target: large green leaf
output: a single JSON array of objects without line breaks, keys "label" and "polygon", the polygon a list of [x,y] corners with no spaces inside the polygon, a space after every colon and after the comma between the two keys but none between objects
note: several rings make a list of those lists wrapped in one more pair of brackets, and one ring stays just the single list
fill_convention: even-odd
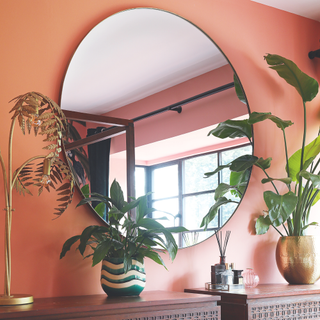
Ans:
[{"label": "large green leaf", "polygon": [[104,216],[104,215],[106,208],[106,204],[103,202],[101,202],[95,206],[94,209],[97,213],[99,216],[103,218]]},{"label": "large green leaf", "polygon": [[258,157],[251,155],[242,155],[231,162],[230,170],[233,171],[240,172],[246,170],[250,168],[258,161]]},{"label": "large green leaf", "polygon": [[142,227],[148,230],[163,229],[164,229],[164,226],[155,220],[150,218],[144,218],[146,219],[142,219],[136,223],[140,227]]},{"label": "large green leaf", "polygon": [[204,227],[204,230],[206,230],[209,224],[216,216],[220,207],[223,205],[230,203],[235,203],[235,201],[230,200],[225,197],[220,197],[209,210],[205,217],[203,219],[201,223],[200,228]]},{"label": "large green leaf", "polygon": [[237,189],[233,186],[229,185],[225,183],[220,183],[216,189],[215,190],[215,198],[214,196],[215,200],[216,200],[221,197],[228,192],[234,189]]},{"label": "large green leaf", "polygon": [[301,71],[295,63],[281,56],[277,55],[268,54],[265,58],[267,62],[270,66],[270,68],[274,69],[279,75],[281,77],[289,84],[296,88],[296,89],[302,98],[304,102],[311,101],[317,95],[319,86],[317,81]]},{"label": "large green leaf", "polygon": [[[233,186],[237,186],[235,187],[239,190],[231,190],[231,192],[233,195],[241,198],[247,186],[248,182],[250,176],[251,168],[246,170],[238,172],[232,171],[230,173],[230,185]],[[241,194],[238,193],[240,192]]]},{"label": "large green leaf", "polygon": [[60,259],[64,257],[67,251],[69,251],[72,245],[80,239],[80,235],[75,235],[77,236],[74,236],[68,239],[64,244],[62,250],[60,254]]},{"label": "large green leaf", "polygon": [[[268,208],[270,221],[274,224],[275,223],[278,225],[284,223],[289,217],[295,208],[297,203],[298,198],[293,192],[289,192],[283,195],[279,195],[271,191],[264,191],[264,200]],[[279,222],[275,221],[278,220]]]},{"label": "large green leaf", "polygon": [[120,210],[124,205],[125,204],[123,192],[120,185],[119,184],[116,180],[114,180],[111,185],[110,190],[110,198],[112,199],[112,203]]},{"label": "large green leaf", "polygon": [[245,96],[244,91],[243,91],[240,83],[237,76],[236,75],[235,73],[234,75],[234,79],[235,91],[238,98],[242,103],[247,104],[247,100]]},{"label": "large green leaf", "polygon": [[94,225],[93,226],[89,226],[84,229],[80,237],[80,241],[79,250],[82,255],[83,255],[86,248],[88,242],[91,237],[93,232],[99,227]]},{"label": "large green leaf", "polygon": [[166,239],[166,248],[172,261],[175,259],[178,249],[178,247],[175,240],[173,236],[169,231],[165,229],[166,230],[162,230],[162,232],[164,235]]},{"label": "large green leaf", "polygon": [[164,262],[158,253],[154,251],[147,251],[147,250],[143,252],[144,256],[145,256],[151,259],[157,263],[165,267],[165,269],[167,269]]},{"label": "large green leaf", "polygon": [[268,119],[275,123],[277,126],[279,128],[283,130],[287,127],[291,126],[293,123],[289,120],[283,120],[271,114],[270,112],[266,113],[252,112],[249,117],[248,123],[251,124],[251,125]]},{"label": "large green leaf", "polygon": [[111,247],[111,241],[112,240],[108,239],[107,240],[100,243],[95,248],[92,260],[92,267],[104,259],[104,258],[108,253]]},{"label": "large green leaf", "polygon": [[[289,165],[289,170],[290,176],[292,179],[292,181],[298,181],[299,177],[298,175],[300,171],[300,164],[302,151],[303,150],[299,149],[290,157],[288,161]],[[304,148],[304,160],[303,158],[304,169],[307,169],[304,164],[306,163],[310,164],[309,158],[310,159],[314,159],[320,152],[320,136],[316,138]]]},{"label": "large green leaf", "polygon": [[304,178],[311,181],[313,187],[319,189],[320,189],[320,175],[314,174],[311,173],[305,170],[302,170],[299,174]]},{"label": "large green leaf", "polygon": [[272,158],[270,157],[269,157],[266,159],[260,158],[256,161],[254,165],[255,165],[260,168],[264,170],[268,169],[271,165]]},{"label": "large green leaf", "polygon": [[210,172],[204,173],[205,177],[207,178],[217,173],[226,168],[230,168],[231,164],[230,162],[229,164],[225,165],[221,165],[217,167],[214,171]]},{"label": "large green leaf", "polygon": [[208,133],[208,135],[213,135],[219,138],[223,139],[228,138],[232,138],[232,139],[236,138],[247,137],[250,141],[252,137],[252,130],[251,126],[248,122],[248,118],[243,120],[227,120],[223,122],[219,123],[219,125]]},{"label": "large green leaf", "polygon": [[270,225],[272,225],[271,221],[270,220],[269,216],[265,216],[261,215],[257,220],[255,226],[256,234],[259,235],[265,234],[269,229]]}]

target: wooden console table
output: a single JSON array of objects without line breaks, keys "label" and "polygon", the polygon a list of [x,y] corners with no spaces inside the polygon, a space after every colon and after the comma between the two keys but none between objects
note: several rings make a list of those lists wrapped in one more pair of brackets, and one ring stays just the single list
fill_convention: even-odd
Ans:
[{"label": "wooden console table", "polygon": [[221,320],[280,320],[288,319],[292,320],[309,319],[320,319],[320,285],[299,285],[277,284],[267,284],[265,285],[259,285],[255,288],[250,288],[225,291],[220,291],[206,290],[205,288],[191,289],[185,289],[184,292],[213,295],[217,295],[221,297],[221,301],[217,303],[221,305]]},{"label": "wooden console table", "polygon": [[100,295],[35,299],[34,303],[29,305],[0,307],[0,319],[40,320],[67,319],[82,319],[133,320],[148,320],[167,319],[173,320],[177,319],[181,320],[186,319],[220,320],[220,306],[217,306],[218,296],[202,295],[179,292],[155,291],[147,291],[141,293],[140,297],[132,297],[110,298],[105,295]]}]

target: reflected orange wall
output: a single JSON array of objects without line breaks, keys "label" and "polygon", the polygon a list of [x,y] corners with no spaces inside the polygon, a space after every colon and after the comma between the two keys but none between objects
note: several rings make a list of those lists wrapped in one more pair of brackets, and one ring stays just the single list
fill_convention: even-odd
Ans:
[{"label": "reflected orange wall", "polygon": [[[277,53],[295,61],[301,69],[319,80],[320,61],[307,59],[308,52],[319,48],[320,23],[274,9],[246,0],[112,0],[54,0],[18,0],[12,1],[0,0],[0,30],[1,110],[0,127],[1,141],[0,146],[3,157],[7,158],[7,142],[10,119],[8,101],[18,95],[32,90],[41,92],[58,102],[61,85],[68,63],[76,47],[92,27],[105,18],[118,11],[134,7],[152,6],[171,11],[191,21],[207,33],[222,49],[236,70],[243,84],[252,111],[270,111],[283,118],[292,120],[296,125],[288,131],[289,148],[292,152],[298,145],[297,133],[302,127],[301,107],[297,94],[275,75],[274,71],[268,69],[262,55],[269,53]],[[74,209],[81,197],[77,192],[70,207],[59,219],[53,220],[52,209],[55,204],[53,193],[30,197],[14,196],[15,211],[13,221],[12,240],[13,268],[12,293],[31,293],[36,297],[94,294],[102,292],[99,282],[100,273],[99,266],[91,268],[89,260],[83,260],[78,253],[70,252],[63,260],[58,259],[63,242],[69,237],[80,232],[85,226],[100,222],[84,207]],[[253,236],[252,231],[252,218],[261,212],[264,207],[262,198],[261,173],[254,170],[244,201],[224,229],[232,231],[227,252],[228,262],[235,262],[238,268],[253,267],[259,275],[262,283],[283,282],[276,268],[273,250],[278,237],[274,231],[262,236]],[[197,246],[179,251],[175,263],[167,262],[168,271],[150,261],[146,261],[147,281],[146,290],[160,289],[181,291],[187,287],[199,287],[210,279],[210,265],[218,261],[217,241],[213,238]],[[275,158],[271,176],[283,173],[281,135],[272,124],[266,123],[255,128],[255,153],[259,156]],[[33,137],[24,137],[16,130],[14,142],[14,165],[15,169],[26,157],[41,152],[41,147]],[[319,125],[319,96],[309,105],[309,127],[314,135]],[[4,229],[4,214],[2,214],[0,227]],[[3,246],[0,245],[0,257],[3,257]],[[4,272],[4,266],[0,263],[0,274]],[[0,288],[4,282],[0,276]],[[1,183],[0,192],[3,196],[3,188]],[[5,199],[0,199],[3,207]]]}]

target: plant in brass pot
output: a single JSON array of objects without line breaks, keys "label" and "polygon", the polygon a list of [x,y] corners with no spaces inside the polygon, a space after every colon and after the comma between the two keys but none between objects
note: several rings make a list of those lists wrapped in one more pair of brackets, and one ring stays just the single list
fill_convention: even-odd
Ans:
[{"label": "plant in brass pot", "polygon": [[[79,242],[78,250],[83,257],[92,257],[92,267],[102,261],[101,284],[104,291],[110,296],[135,295],[139,295],[145,285],[144,257],[150,258],[157,263],[166,267],[159,253],[164,250],[168,252],[172,262],[177,254],[178,247],[172,233],[187,231],[184,227],[178,227],[166,228],[161,224],[148,216],[154,209],[148,208],[147,201],[148,194],[128,202],[124,200],[123,192],[118,182],[114,180],[110,189],[110,197],[104,196],[97,193],[92,193],[90,197],[81,200],[78,206],[94,201],[105,203],[109,209],[107,213],[109,226],[99,226],[95,225],[86,227],[81,235],[77,235],[72,237],[65,242],[61,251],[60,258],[64,257],[74,243]],[[85,250],[90,246],[89,253]],[[135,209],[134,213],[131,212]]]},{"label": "plant in brass pot", "polygon": [[[263,195],[265,203],[268,209],[257,220],[255,225],[256,233],[261,235],[267,232],[271,226],[281,235],[277,247],[277,263],[281,273],[289,283],[313,283],[320,278],[320,258],[309,252],[311,247],[317,249],[319,245],[315,241],[313,237],[309,236],[303,237],[307,228],[312,225],[317,225],[317,223],[309,221],[311,208],[320,198],[319,190],[320,186],[320,161],[318,156],[320,152],[320,136],[315,137],[310,143],[306,145],[307,121],[307,103],[313,100],[317,94],[319,85],[316,80],[304,73],[291,61],[281,56],[268,54],[265,58],[271,69],[275,70],[281,78],[296,89],[300,96],[304,123],[303,131],[301,137],[301,148],[295,152],[289,157],[285,129],[294,124],[289,120],[284,121],[270,113],[263,113],[255,112],[251,113],[248,119],[240,121],[228,120],[220,124],[209,133],[220,138],[247,137],[251,142],[252,136],[250,126],[262,121],[270,120],[283,132],[283,143],[286,162],[284,166],[287,176],[280,178],[274,178],[269,175],[267,170],[271,165],[271,158],[264,159],[251,155],[247,155],[237,158],[227,165],[231,171],[239,175],[243,174],[254,166],[261,168],[266,176],[261,182],[271,184],[273,190],[265,191]],[[297,267],[292,264],[294,260],[303,260],[302,256],[303,252],[307,252],[313,260],[302,267],[300,262],[299,273]],[[298,257],[287,256],[284,250],[289,249],[291,242],[295,249],[294,252],[301,250]],[[206,226],[211,220],[210,211],[201,223]],[[288,191],[281,194],[278,187],[278,183],[284,184]],[[313,270],[307,270],[307,264],[313,265]],[[224,168],[219,167],[215,172],[206,174],[209,176]],[[236,88],[239,88],[239,83],[235,80]],[[286,264],[286,270],[281,270],[284,264]],[[222,192],[219,197],[224,197]],[[284,262],[285,257],[289,258]]]}]

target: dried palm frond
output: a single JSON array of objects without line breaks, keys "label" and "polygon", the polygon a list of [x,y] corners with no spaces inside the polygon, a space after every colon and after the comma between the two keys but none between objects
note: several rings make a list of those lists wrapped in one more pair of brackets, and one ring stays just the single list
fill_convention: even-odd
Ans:
[{"label": "dried palm frond", "polygon": [[[32,128],[33,127],[35,135],[37,135],[40,128],[39,134],[47,136],[43,141],[45,142],[49,141],[52,143],[48,146],[45,146],[44,149],[53,150],[53,154],[49,157],[57,157],[61,149],[62,136],[65,134],[68,127],[67,120],[64,114],[58,105],[52,100],[41,93],[31,92],[21,95],[11,100],[16,102],[14,106],[9,112],[14,112],[12,119],[18,118],[19,125],[24,135],[26,126],[29,134]],[[38,126],[33,126],[32,119],[35,117],[39,124]]]},{"label": "dried palm frond", "polygon": [[[69,204],[72,200],[74,188],[74,182],[72,173],[70,167],[61,160],[58,156],[61,151],[62,138],[67,132],[68,125],[66,117],[58,105],[49,98],[40,93],[34,92],[30,92],[19,96],[11,100],[15,102],[14,107],[9,111],[13,113],[13,121],[17,118],[21,129],[24,135],[27,127],[29,135],[33,127],[35,135],[39,134],[45,136],[43,141],[48,143],[42,148],[51,152],[45,156],[36,157],[27,161],[13,173],[14,181],[13,187],[21,194],[32,194],[29,187],[33,186],[38,188],[38,195],[40,195],[45,187],[49,193],[51,188],[57,192],[59,204],[54,213],[59,216],[64,212]],[[43,158],[50,159],[51,166],[49,183],[46,185],[41,184],[41,179],[43,175]]]}]

